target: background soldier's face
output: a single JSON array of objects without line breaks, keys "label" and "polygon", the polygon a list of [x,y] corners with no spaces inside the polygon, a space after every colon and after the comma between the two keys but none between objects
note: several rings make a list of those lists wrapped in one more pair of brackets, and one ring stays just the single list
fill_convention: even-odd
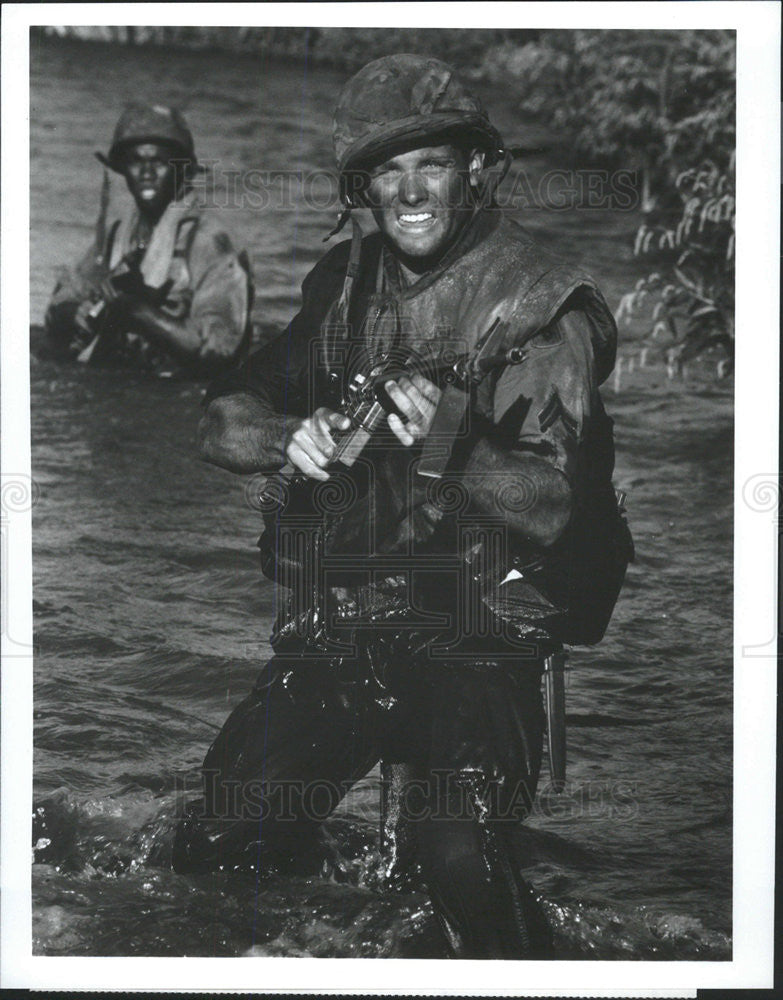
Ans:
[{"label": "background soldier's face", "polygon": [[164,144],[145,143],[132,146],[125,155],[124,164],[124,174],[128,188],[142,213],[157,218],[176,195],[177,179],[177,170],[174,161],[177,156],[177,150]]},{"label": "background soldier's face", "polygon": [[470,177],[481,169],[482,154],[476,151],[470,153],[449,145],[418,148],[393,156],[369,171],[369,184],[366,196],[378,226],[388,242],[403,256],[424,264],[429,260],[437,260],[457,236],[463,223],[473,210],[473,203],[470,193]]}]

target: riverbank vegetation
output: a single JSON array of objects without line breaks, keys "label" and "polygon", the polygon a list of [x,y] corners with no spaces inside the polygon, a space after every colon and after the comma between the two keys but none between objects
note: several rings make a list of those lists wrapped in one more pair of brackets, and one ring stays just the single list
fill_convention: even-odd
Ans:
[{"label": "riverbank vegetation", "polygon": [[238,26],[153,26],[49,26],[33,29],[46,35],[129,45],[150,45],[201,50],[216,49],[286,58],[306,59],[315,65],[330,66],[350,72],[359,69],[370,59],[401,51],[432,55],[450,62],[463,72],[480,69],[486,53],[497,47],[522,45],[541,34],[536,30],[502,29],[441,29]]},{"label": "riverbank vegetation", "polygon": [[633,171],[640,187],[643,221],[635,237],[635,255],[648,263],[652,271],[622,298],[617,318],[624,324],[642,323],[652,348],[662,346],[671,373],[679,371],[685,362],[717,346],[725,356],[717,362],[718,375],[729,374],[733,365],[734,328],[735,120],[735,33],[731,31],[552,31],[518,46],[505,42],[487,52],[479,74],[506,87],[511,80],[520,93],[519,111],[567,138],[576,163]]}]

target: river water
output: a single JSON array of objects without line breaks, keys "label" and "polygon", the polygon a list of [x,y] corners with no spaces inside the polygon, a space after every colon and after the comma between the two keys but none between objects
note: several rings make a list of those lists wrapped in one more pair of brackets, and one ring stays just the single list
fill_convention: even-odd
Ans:
[{"label": "river water", "polygon": [[[179,877],[166,868],[172,833],[183,800],[195,791],[202,756],[231,707],[245,695],[265,657],[274,604],[273,589],[259,574],[254,544],[261,525],[244,501],[243,480],[198,462],[193,445],[202,387],[183,382],[34,361],[32,369],[33,474],[41,490],[34,517],[35,705],[35,799],[47,815],[33,866],[34,951],[46,955],[273,955],[438,957],[444,954],[426,896],[416,891],[378,891],[377,772],[370,773],[326,824],[328,846],[320,875],[268,874],[258,881],[225,874]],[[625,376],[608,384],[605,398],[617,428],[617,485],[625,490],[638,552],[607,637],[595,650],[573,652],[568,679],[568,786],[558,797],[542,782],[539,804],[523,833],[532,860],[525,874],[541,893],[561,958],[726,959],[731,955],[732,629],[732,388],[699,372],[671,381],[659,364],[640,369],[638,344],[629,338],[621,347]],[[342,79],[330,71],[234,55],[163,52],[33,40],[31,55],[31,320],[40,323],[56,266],[81,251],[92,235],[101,176],[91,151],[106,148],[120,107],[130,98],[180,104],[185,109],[203,159],[216,167],[218,194],[231,188],[231,170],[301,171],[265,200],[233,209],[230,224],[252,253],[261,325],[282,324],[297,306],[300,280],[319,255],[334,212],[323,208],[328,181],[307,174],[330,164],[330,113]],[[540,210],[532,206],[523,219],[543,242],[590,267],[613,308],[638,275],[631,257],[634,212]],[[506,135],[535,145],[542,136],[520,130],[509,95],[484,94],[493,116]],[[552,164],[544,153],[524,163],[535,183]]]}]

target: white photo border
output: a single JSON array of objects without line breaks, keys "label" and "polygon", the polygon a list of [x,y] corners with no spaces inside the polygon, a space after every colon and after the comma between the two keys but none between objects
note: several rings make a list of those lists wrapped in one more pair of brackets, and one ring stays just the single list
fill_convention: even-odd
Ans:
[{"label": "white photo border", "polygon": [[[2,191],[1,357],[3,546],[2,643],[2,806],[0,834],[0,980],[5,988],[183,990],[443,995],[694,996],[696,988],[772,987],[773,961],[777,608],[778,467],[780,106],[779,102],[780,6],[775,2],[664,2],[654,3],[480,3],[56,4],[4,4],[2,24]],[[677,29],[734,28],[737,32],[737,136],[736,327],[740,329],[735,377],[734,748],[733,959],[725,962],[588,961],[503,963],[472,961],[276,958],[160,958],[44,957],[32,955],[29,820],[32,804],[32,592],[29,361],[29,30],[32,25],[55,24],[200,24],[393,26],[536,27]]]}]

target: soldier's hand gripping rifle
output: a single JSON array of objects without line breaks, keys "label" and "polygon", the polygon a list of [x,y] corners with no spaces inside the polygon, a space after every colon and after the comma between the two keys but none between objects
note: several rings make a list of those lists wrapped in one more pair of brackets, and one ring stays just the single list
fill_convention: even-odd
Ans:
[{"label": "soldier's hand gripping rifle", "polygon": [[[374,360],[368,370],[356,372],[347,386],[338,412],[349,418],[350,426],[346,431],[336,431],[336,447],[328,467],[339,466],[350,469],[389,413],[399,412],[384,388],[389,381],[421,373],[440,387],[451,386],[466,390],[479,382],[491,369],[521,363],[525,355],[522,349],[514,347],[502,352],[498,352],[506,327],[499,320],[495,320],[472,355],[468,352],[458,355],[447,353],[427,361],[413,354],[403,363],[388,353]],[[307,481],[308,477],[288,464],[267,480],[259,495],[265,506],[279,502],[287,493],[287,487],[299,481]]]},{"label": "soldier's hand gripping rifle", "polygon": [[[336,446],[328,468],[350,470],[368,443],[390,413],[398,411],[384,387],[388,381],[420,373],[445,390],[435,416],[435,422],[443,409],[445,423],[454,423],[456,409],[462,416],[468,404],[468,391],[493,369],[521,363],[526,354],[521,348],[501,349],[507,326],[499,320],[495,320],[472,352],[461,353],[445,352],[435,358],[423,359],[413,353],[400,364],[399,356],[385,354],[373,360],[368,367],[355,373],[345,390],[339,412],[349,418],[350,426],[346,431],[336,433]],[[277,580],[277,558],[274,541],[280,526],[280,514],[283,507],[287,516],[313,513],[312,500],[314,481],[288,464],[268,478],[258,497],[260,508],[264,513],[265,531],[262,549],[265,575]],[[461,399],[461,406],[453,406],[455,395]],[[286,565],[289,574],[297,568]],[[427,475],[438,475],[428,470]]]}]

